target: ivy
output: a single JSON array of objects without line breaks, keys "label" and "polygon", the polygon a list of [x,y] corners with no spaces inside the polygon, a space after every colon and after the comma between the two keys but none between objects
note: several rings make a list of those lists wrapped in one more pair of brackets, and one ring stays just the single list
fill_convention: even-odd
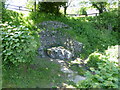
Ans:
[{"label": "ivy", "polygon": [[27,27],[20,25],[22,26],[16,26],[18,27],[11,26],[8,24],[1,24],[2,28],[1,27],[2,35],[2,49],[3,47],[2,51],[3,63],[5,66],[6,64],[9,65],[13,64],[15,65],[19,65],[21,63],[27,63],[31,61],[35,54],[37,46],[37,42],[35,40],[34,35],[33,37],[30,31]]}]

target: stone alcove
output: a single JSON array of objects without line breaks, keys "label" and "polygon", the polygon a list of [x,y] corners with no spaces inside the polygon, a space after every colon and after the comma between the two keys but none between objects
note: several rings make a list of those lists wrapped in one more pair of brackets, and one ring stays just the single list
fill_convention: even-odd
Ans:
[{"label": "stone alcove", "polygon": [[[60,49],[59,47],[63,47],[64,49],[61,48],[61,49],[61,53],[63,49],[64,53],[65,51],[68,52],[72,53],[72,54],[71,58],[76,57],[77,57],[77,53],[81,53],[83,45],[83,44],[71,38],[67,33],[68,30],[71,30],[71,28],[67,25],[60,22],[52,21],[47,21],[43,22],[39,24],[38,25],[38,29],[39,27],[42,31],[39,33],[40,37],[40,41],[41,45],[39,49],[38,48],[39,55],[40,57],[44,57],[49,56],[47,52],[49,48],[50,51],[50,49],[55,51],[56,52],[58,51],[51,48],[56,47],[56,49]],[[64,32],[60,31],[62,30],[60,29],[65,30]]]}]

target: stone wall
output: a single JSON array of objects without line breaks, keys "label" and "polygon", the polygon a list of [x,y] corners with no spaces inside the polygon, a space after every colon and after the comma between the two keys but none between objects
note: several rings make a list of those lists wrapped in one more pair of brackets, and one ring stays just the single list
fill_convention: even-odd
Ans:
[{"label": "stone wall", "polygon": [[46,50],[49,48],[60,46],[61,46],[71,51],[74,56],[77,56],[74,54],[79,53],[81,53],[82,49],[82,45],[83,47],[82,43],[81,43],[77,41],[72,39],[68,36],[59,31],[54,31],[44,30],[46,31],[41,31],[40,34],[40,39],[41,45],[39,49],[39,53],[41,57],[45,57],[46,55]]},{"label": "stone wall", "polygon": [[[42,30],[39,34],[40,34],[40,42],[41,42],[41,45],[38,51],[39,51],[39,54],[41,57],[46,57],[47,55],[46,50],[53,47],[58,47],[58,46],[61,46],[68,50],[71,51],[72,54],[73,54],[74,57],[76,57],[77,56],[77,53],[81,53],[82,50],[83,44],[73,39],[69,35],[67,35],[67,31],[68,29],[66,30],[66,33],[64,33],[61,31],[60,30],[55,30],[56,29],[56,26],[59,26],[59,28],[62,28],[62,26],[56,25],[52,22],[53,23],[53,28],[54,28],[54,25],[55,25],[55,29],[54,30],[50,30],[50,28],[48,29],[48,26],[46,26],[47,28],[45,30]],[[47,24],[41,23],[41,24],[39,24],[39,27],[41,27],[41,25],[44,25],[45,28],[45,25],[47,25],[48,24],[48,21],[47,21]],[[61,25],[63,25],[63,28],[65,26],[65,27],[68,27],[68,25],[65,25],[63,23]],[[42,28],[39,29],[43,29],[43,26],[42,26]],[[50,23],[51,21],[49,22]],[[57,23],[60,24],[60,23]],[[52,24],[51,25],[52,25]],[[51,27],[51,26],[50,27]]]}]

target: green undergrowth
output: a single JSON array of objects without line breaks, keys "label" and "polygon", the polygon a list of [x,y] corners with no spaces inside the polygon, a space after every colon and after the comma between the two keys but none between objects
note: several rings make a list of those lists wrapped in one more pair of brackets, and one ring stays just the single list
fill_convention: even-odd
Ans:
[{"label": "green undergrowth", "polygon": [[77,71],[79,75],[84,76],[84,74],[85,74],[87,70],[83,67],[79,67],[79,65],[78,64],[74,64],[70,66],[70,69],[74,71]]},{"label": "green undergrowth", "polygon": [[[84,75],[86,78],[86,80],[80,81],[78,82],[80,83],[74,84],[73,85],[78,88],[99,88],[108,89],[115,88],[115,89],[119,88],[120,78],[119,74],[120,70],[119,61],[118,61],[120,57],[118,55],[118,45],[110,47],[104,52],[106,53],[95,52],[89,55],[88,59],[86,60],[85,61],[86,66],[90,68],[90,70],[95,74],[93,74],[89,71],[85,71]],[[80,60],[77,60],[76,63],[76,65],[80,63]],[[81,70],[81,67],[79,67],[75,70]],[[78,73],[81,74],[81,72]]]},{"label": "green undergrowth", "polygon": [[16,65],[16,66],[22,63],[30,63],[34,58],[36,54],[37,56],[37,50],[40,45],[39,36],[37,30],[37,29],[28,18],[24,17],[22,13],[18,13],[14,11],[9,10],[5,10],[2,19],[4,21],[0,22],[2,38],[1,37],[2,41],[2,55],[3,65],[7,66]]},{"label": "green undergrowth", "polygon": [[94,23],[93,23],[86,18],[88,17],[84,17],[84,18],[73,19],[75,18],[69,19],[71,20],[67,22],[70,22],[67,24],[73,28],[73,29],[68,31],[68,32],[72,38],[73,38],[78,41],[83,43],[84,47],[83,45],[83,51],[80,56],[84,59],[85,58],[90,54],[95,51],[105,52],[103,51],[105,50],[109,47],[108,46],[118,45],[118,32],[113,31],[109,31],[109,30],[105,28],[101,29],[97,28],[96,30],[96,27],[94,25]]},{"label": "green undergrowth", "polygon": [[52,88],[54,86],[58,86],[62,84],[65,80],[64,75],[60,70],[60,66],[54,62],[52,62],[48,59],[44,59],[36,58],[35,59],[31,64],[22,64],[16,67],[12,67],[4,69],[3,70],[3,88]]},{"label": "green undergrowth", "polygon": [[[37,43],[34,37],[29,29],[24,26],[21,26],[23,25],[17,27],[13,26],[10,26],[8,23],[7,25],[3,24],[2,27],[2,45],[3,51],[2,55],[3,59],[3,65],[7,65],[10,66],[11,64],[18,65],[20,63],[28,63],[32,60],[30,59],[33,59],[36,52],[37,47]],[[34,51],[33,49],[34,47]]]}]

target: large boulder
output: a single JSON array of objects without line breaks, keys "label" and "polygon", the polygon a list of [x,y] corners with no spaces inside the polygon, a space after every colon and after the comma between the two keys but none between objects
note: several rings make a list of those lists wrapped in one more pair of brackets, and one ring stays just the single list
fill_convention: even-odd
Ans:
[{"label": "large boulder", "polygon": [[49,57],[56,59],[67,60],[71,59],[73,55],[70,51],[61,46],[57,47],[54,47],[47,49],[47,53]]}]

